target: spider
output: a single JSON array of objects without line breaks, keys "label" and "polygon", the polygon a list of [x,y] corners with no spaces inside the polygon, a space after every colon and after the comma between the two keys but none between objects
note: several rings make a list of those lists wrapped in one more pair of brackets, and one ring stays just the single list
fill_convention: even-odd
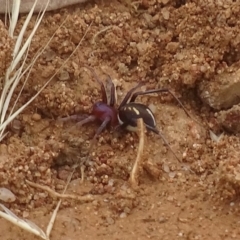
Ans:
[{"label": "spider", "polygon": [[94,136],[91,144],[89,149],[91,149],[93,143],[102,131],[109,125],[110,125],[116,128],[121,127],[126,129],[130,131],[137,131],[137,121],[141,117],[147,129],[153,132],[161,137],[164,142],[177,159],[180,161],[175,153],[163,135],[156,127],[156,121],[153,113],[150,108],[143,104],[135,102],[136,98],[141,95],[156,93],[160,93],[167,92],[171,94],[176,100],[180,105],[188,116],[191,117],[183,105],[177,97],[170,90],[166,88],[149,90],[145,91],[137,91],[144,83],[140,83],[128,91],[128,92],[123,99],[118,108],[115,107],[116,103],[116,94],[115,87],[109,75],[108,78],[107,83],[110,88],[110,97],[108,100],[106,89],[103,83],[92,68],[86,66],[91,72],[101,88],[102,100],[94,103],[92,109],[91,114],[82,120],[78,121],[82,117],[79,115],[74,115],[60,119],[64,121],[71,120],[78,120],[77,126],[81,126],[87,123],[92,122],[97,120],[101,122],[100,126],[97,130]]}]

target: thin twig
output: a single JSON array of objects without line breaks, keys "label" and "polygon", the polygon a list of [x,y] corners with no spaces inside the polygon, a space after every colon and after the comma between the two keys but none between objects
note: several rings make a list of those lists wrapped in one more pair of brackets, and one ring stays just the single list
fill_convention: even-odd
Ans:
[{"label": "thin twig", "polygon": [[111,24],[110,26],[108,26],[97,32],[93,37],[91,41],[91,43],[95,45],[96,43],[96,38],[101,34],[105,32],[113,27]]},{"label": "thin twig", "polygon": [[51,187],[41,185],[36,183],[34,183],[28,180],[25,181],[31,186],[35,188],[38,188],[48,192],[50,196],[63,199],[71,199],[76,200],[82,202],[87,202],[92,201],[94,200],[93,196],[89,194],[90,195],[81,196],[70,194],[61,194],[56,192],[50,188]]},{"label": "thin twig", "polygon": [[142,158],[144,146],[145,134],[144,128],[144,124],[143,119],[138,119],[137,122],[138,129],[139,143],[137,156],[134,164],[130,175],[130,179],[129,180],[132,187],[135,188],[138,186],[138,181],[139,171],[141,167],[142,163]]}]

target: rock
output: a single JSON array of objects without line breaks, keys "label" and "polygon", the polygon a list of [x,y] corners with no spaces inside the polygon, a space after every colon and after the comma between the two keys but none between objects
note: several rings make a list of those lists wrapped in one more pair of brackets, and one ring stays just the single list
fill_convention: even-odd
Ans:
[{"label": "rock", "polygon": [[239,67],[236,69],[231,69],[231,71],[221,73],[215,76],[217,77],[211,81],[202,81],[199,86],[199,94],[203,102],[207,104],[211,107],[217,110],[226,109],[231,107],[235,104],[239,103],[240,101],[240,71]]},{"label": "rock", "polygon": [[5,202],[14,202],[16,199],[16,197],[9,189],[2,187],[0,189],[0,200],[4,201]]},{"label": "rock", "polygon": [[218,114],[217,119],[219,123],[220,124],[226,129],[231,132],[234,133],[239,133],[240,131],[240,120],[239,122],[240,116],[240,105],[236,105],[231,108],[232,109],[220,111]]}]

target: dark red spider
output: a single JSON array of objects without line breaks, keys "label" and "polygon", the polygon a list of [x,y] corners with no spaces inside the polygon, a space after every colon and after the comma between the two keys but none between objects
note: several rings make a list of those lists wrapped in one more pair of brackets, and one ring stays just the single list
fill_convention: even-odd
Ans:
[{"label": "dark red spider", "polygon": [[[87,67],[92,73],[94,77],[99,84],[101,88],[102,100],[94,104],[90,115],[77,123],[77,126],[81,126],[84,124],[98,120],[102,123],[97,130],[93,138],[92,144],[97,137],[106,127],[109,124],[113,126],[121,126],[131,131],[135,131],[137,126],[137,119],[142,118],[146,128],[155,133],[159,135],[177,159],[179,160],[165,138],[156,127],[156,123],[155,118],[151,110],[146,105],[139,103],[135,103],[136,98],[141,95],[146,95],[146,94],[167,92],[171,94],[177,101],[181,106],[188,116],[191,117],[185,108],[177,97],[168,89],[156,89],[145,91],[135,91],[144,84],[140,83],[134,87],[127,93],[117,109],[115,108],[116,100],[115,91],[115,87],[110,77],[108,75],[108,84],[110,87],[110,99],[107,98],[106,88],[93,69],[89,67]],[[60,118],[64,121],[71,120],[77,120],[81,118],[79,115],[74,115],[64,118]],[[91,143],[90,150],[92,145]]]}]

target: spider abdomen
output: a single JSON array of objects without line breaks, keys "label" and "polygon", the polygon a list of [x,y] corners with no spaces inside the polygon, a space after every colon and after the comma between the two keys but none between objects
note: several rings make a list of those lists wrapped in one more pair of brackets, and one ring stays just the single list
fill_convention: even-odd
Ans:
[{"label": "spider abdomen", "polygon": [[140,103],[131,102],[124,105],[124,106],[119,109],[118,118],[120,125],[124,125],[128,130],[132,131],[136,131],[137,123],[137,119],[138,119],[142,118],[144,123],[148,129],[149,129],[157,133],[159,132],[156,128],[156,123],[155,118],[151,110],[146,106]]},{"label": "spider abdomen", "polygon": [[113,107],[112,107],[107,104],[103,102],[98,102],[94,104],[92,110],[92,115],[93,115],[99,120],[102,122],[107,118],[107,117],[111,119],[111,125],[116,125],[117,123],[117,110]]}]

